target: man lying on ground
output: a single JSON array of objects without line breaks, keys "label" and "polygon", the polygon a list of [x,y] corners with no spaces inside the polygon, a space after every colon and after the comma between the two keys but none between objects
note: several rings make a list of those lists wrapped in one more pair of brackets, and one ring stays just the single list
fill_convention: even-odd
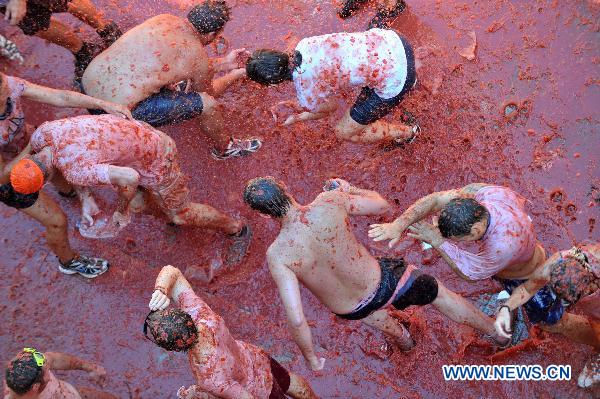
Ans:
[{"label": "man lying on ground", "polygon": [[[194,7],[188,14],[187,19],[167,14],[158,15],[129,30],[109,48],[93,60],[83,75],[82,85],[84,92],[92,96],[124,105],[131,109],[134,117],[156,127],[173,124],[198,117],[200,126],[213,142],[213,157],[220,159],[249,154],[258,150],[262,143],[257,139],[238,140],[224,131],[222,108],[214,98],[219,96],[234,82],[245,76],[244,69],[238,67],[237,59],[244,49],[234,50],[224,58],[209,58],[205,47],[219,36],[229,18],[229,9],[224,0],[208,0]],[[227,72],[223,77],[212,79],[217,72]]]},{"label": "man lying on ground", "polygon": [[298,204],[283,184],[271,177],[252,179],[245,188],[244,199],[252,208],[280,222],[282,230],[267,251],[267,259],[271,274],[279,288],[292,334],[307,362],[314,371],[323,368],[324,359],[319,359],[314,350],[311,333],[303,312],[300,290],[300,283],[310,290],[327,308],[341,318],[349,320],[359,320],[392,336],[403,350],[409,350],[414,344],[407,330],[387,312],[390,307],[402,310],[410,306],[431,304],[454,321],[467,324],[487,334],[495,334],[493,321],[463,298],[449,290],[435,278],[410,265],[406,265],[402,259],[375,258],[357,240],[350,227],[349,216],[379,215],[388,211],[391,205],[376,192],[357,188],[340,179],[329,181],[326,187],[329,191],[319,194],[313,202],[307,205]]},{"label": "man lying on ground", "polygon": [[[149,305],[151,312],[147,317],[144,327],[145,335],[149,331],[154,343],[169,351],[187,351],[193,373],[198,383],[188,388],[182,387],[178,393],[178,398],[189,399],[215,398],[234,399],[285,399],[287,394],[296,399],[317,399],[308,382],[302,377],[287,370],[260,348],[242,341],[234,340],[222,318],[213,311],[194,291],[179,269],[172,266],[164,266],[158,276]],[[176,302],[180,308],[167,309],[172,300]]]}]

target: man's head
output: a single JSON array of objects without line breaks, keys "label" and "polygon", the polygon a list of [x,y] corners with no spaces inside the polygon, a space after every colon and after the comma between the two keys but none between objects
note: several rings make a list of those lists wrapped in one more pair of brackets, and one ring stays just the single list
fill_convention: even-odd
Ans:
[{"label": "man's head", "polygon": [[292,68],[290,68],[290,57],[285,53],[273,50],[265,49],[255,51],[248,60],[246,66],[246,72],[248,77],[252,80],[264,85],[272,85],[281,83],[287,80],[292,80]]},{"label": "man's head", "polygon": [[203,3],[196,6],[190,10],[187,17],[189,22],[194,26],[201,36],[201,40],[204,45],[210,44],[219,34],[222,30],[226,22],[229,20],[230,12],[229,8],[224,0],[208,0]]},{"label": "man's head", "polygon": [[45,359],[42,354],[32,349],[26,348],[9,363],[5,372],[5,378],[8,388],[18,395],[23,398],[36,397],[39,393],[42,387],[43,377],[44,372],[43,367]]},{"label": "man's head", "polygon": [[446,238],[450,238],[457,241],[473,241],[481,239],[484,235],[487,229],[489,221],[489,213],[486,208],[474,199],[466,198],[459,198],[450,201],[442,210],[438,222],[438,226],[442,235]]},{"label": "man's head", "polygon": [[258,211],[263,214],[276,218],[280,218],[286,215],[292,204],[292,197],[287,193],[284,185],[276,180],[272,177],[263,177],[250,180],[246,185],[243,196],[246,203],[253,209]]},{"label": "man's head", "polygon": [[152,312],[146,317],[144,332],[149,331],[152,337],[152,341],[164,349],[170,351],[188,351],[198,340],[198,332],[195,323],[189,314],[177,308],[171,308]]}]

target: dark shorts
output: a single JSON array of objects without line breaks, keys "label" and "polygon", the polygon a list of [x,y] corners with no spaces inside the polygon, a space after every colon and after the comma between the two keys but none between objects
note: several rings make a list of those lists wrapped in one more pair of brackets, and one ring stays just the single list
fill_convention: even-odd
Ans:
[{"label": "dark shorts", "polygon": [[[561,300],[548,285],[537,292],[535,296],[530,299],[524,306],[526,312],[531,323],[542,323],[552,325],[557,323],[561,318],[564,312],[564,308]],[[508,293],[512,294],[513,290],[525,282],[527,280],[511,280],[497,279]]]},{"label": "dark shorts", "polygon": [[272,390],[270,394],[269,399],[286,399],[287,397],[285,394],[289,389],[291,381],[289,373],[285,368],[272,358],[270,358],[271,371],[273,376],[273,383]]},{"label": "dark shorts", "polygon": [[[18,25],[25,35],[34,35],[40,31],[49,29],[51,17],[53,13],[62,13],[68,11],[68,4],[73,0],[27,0],[27,8],[25,16]],[[4,14],[5,12],[5,6],[0,7],[0,12]]]},{"label": "dark shorts", "polygon": [[404,46],[407,59],[407,77],[402,91],[395,97],[388,99],[383,99],[378,96],[373,89],[366,87],[363,88],[356,101],[350,111],[351,118],[356,122],[362,125],[368,125],[380,119],[386,115],[401,102],[406,93],[412,89],[416,82],[416,72],[414,52],[412,48],[405,38],[398,34]]},{"label": "dark shorts", "polygon": [[361,320],[378,310],[382,308],[389,302],[393,295],[395,296],[391,303],[396,309],[402,310],[412,305],[425,305],[434,301],[437,296],[438,290],[437,282],[434,277],[430,276],[411,266],[406,266],[403,259],[397,259],[381,258],[378,259],[382,274],[380,283],[371,300],[367,303],[363,304],[349,314],[337,315],[341,318],[349,320]]},{"label": "dark shorts", "polygon": [[10,183],[6,184],[0,185],[0,201],[6,205],[18,209],[25,209],[30,207],[34,205],[38,199],[39,193],[27,194],[22,194],[15,192],[11,184]]},{"label": "dark shorts", "polygon": [[[132,110],[132,114],[135,119],[146,122],[154,127],[159,127],[178,123],[189,120],[202,114],[203,108],[203,102],[200,94],[196,92],[192,92],[186,93],[182,91],[174,91],[166,89],[162,89],[159,93],[153,95],[142,101]],[[87,111],[93,115],[105,114],[105,111],[92,109]]]}]

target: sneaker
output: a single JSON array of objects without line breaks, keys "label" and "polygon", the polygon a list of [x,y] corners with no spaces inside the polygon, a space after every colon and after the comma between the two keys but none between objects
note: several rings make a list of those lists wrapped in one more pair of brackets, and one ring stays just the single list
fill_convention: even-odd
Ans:
[{"label": "sneaker", "polygon": [[370,22],[368,26],[368,29],[378,28],[383,29],[389,28],[389,24],[399,15],[403,12],[406,7],[406,4],[404,0],[397,0],[396,5],[391,9],[380,7],[377,13]]},{"label": "sneaker", "polygon": [[64,264],[60,263],[59,268],[60,272],[70,275],[77,274],[89,279],[94,278],[106,272],[109,267],[109,262],[103,259],[84,256],[81,255]]},{"label": "sneaker", "polygon": [[252,232],[250,227],[247,223],[242,228],[240,232],[234,235],[231,235],[232,243],[228,250],[225,263],[227,266],[236,265],[243,259],[247,252],[252,238]]},{"label": "sneaker", "polygon": [[78,52],[74,54],[75,58],[75,79],[81,79],[84,73],[88,66],[95,57],[102,51],[99,45],[91,42],[84,42],[81,48]]},{"label": "sneaker", "polygon": [[578,383],[579,387],[584,388],[589,388],[596,384],[600,381],[600,353],[595,353],[597,354],[593,354],[584,367],[578,378]]},{"label": "sneaker", "polygon": [[113,20],[102,29],[97,31],[98,35],[102,38],[105,48],[111,46],[118,38],[122,36],[123,33]]},{"label": "sneaker", "polygon": [[343,5],[338,11],[338,16],[343,19],[345,19],[349,17],[359,10],[366,1],[367,0],[346,0]]},{"label": "sneaker", "polygon": [[219,160],[225,160],[229,158],[244,156],[248,155],[257,151],[261,148],[262,142],[260,139],[256,138],[245,139],[243,140],[232,138],[229,143],[227,149],[223,153],[219,153],[215,148],[211,152],[214,159]]}]

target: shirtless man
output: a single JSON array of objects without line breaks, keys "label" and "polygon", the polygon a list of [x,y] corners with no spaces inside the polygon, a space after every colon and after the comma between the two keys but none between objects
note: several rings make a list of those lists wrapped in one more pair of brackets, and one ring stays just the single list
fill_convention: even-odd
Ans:
[{"label": "shirtless man", "polygon": [[[288,395],[296,399],[318,399],[305,379],[299,375],[289,372],[260,348],[233,338],[222,318],[213,311],[194,291],[179,269],[172,266],[164,266],[158,276],[149,305],[151,312],[146,319],[144,330],[146,337],[149,330],[153,343],[169,351],[186,351],[197,383],[189,388],[182,387],[178,392],[178,398],[185,399],[223,398],[228,399],[285,399]],[[167,309],[172,299],[178,304],[179,309]]]},{"label": "shirtless man", "polygon": [[281,222],[281,231],[266,253],[270,271],[279,289],[292,334],[307,362],[313,370],[322,369],[325,359],[319,359],[314,350],[311,333],[303,312],[300,291],[300,282],[307,288],[330,310],[343,319],[359,320],[396,338],[402,349],[410,349],[413,343],[407,330],[389,314],[387,308],[391,305],[401,310],[411,305],[425,305],[430,303],[440,311],[458,323],[465,323],[487,334],[494,334],[493,321],[467,301],[449,290],[433,277],[422,272],[411,265],[405,265],[402,259],[376,259],[357,241],[350,227],[349,215],[379,215],[389,211],[390,205],[377,192],[357,188],[340,179],[329,181],[326,185],[327,191],[319,195],[311,204],[304,206],[297,203],[282,183],[268,177],[251,180],[244,190],[244,200],[250,207]]},{"label": "shirtless man", "polygon": [[43,123],[33,134],[31,139],[32,159],[23,159],[12,168],[11,183],[16,193],[31,194],[41,190],[45,182],[56,172],[60,172],[67,182],[75,187],[82,204],[82,226],[79,231],[94,230],[95,217],[100,211],[89,189],[99,186],[113,186],[119,191],[119,202],[117,210],[107,222],[107,229],[117,233],[129,223],[131,212],[140,212],[153,202],[175,225],[190,225],[212,229],[229,235],[232,239],[226,262],[232,264],[238,263],[246,253],[251,237],[249,226],[226,215],[210,206],[191,202],[187,185],[188,179],[180,170],[176,145],[170,137],[142,122],[128,120],[110,115],[93,116],[89,115]]},{"label": "shirtless man", "polygon": [[[388,28],[389,26],[398,15],[403,12],[407,5],[404,0],[379,0],[378,3],[377,13],[370,22],[367,29],[378,28]],[[342,7],[338,11],[338,16],[343,19],[349,18],[351,16],[363,6],[367,3],[367,0],[344,0]]]},{"label": "shirtless man", "polygon": [[[520,306],[528,307],[530,300],[536,296],[539,291],[549,286],[559,299],[571,307],[585,297],[600,294],[600,243],[583,245],[559,252],[553,255],[540,267],[535,270],[523,284],[519,285],[498,312],[495,325],[499,335],[510,338],[512,334],[512,312]],[[588,317],[565,312],[557,323],[546,327],[546,330],[561,333],[572,340],[592,346],[595,352],[585,366],[578,379],[579,387],[587,388],[600,382],[600,321],[592,315]]]},{"label": "shirtless man", "polygon": [[87,388],[76,389],[70,384],[55,377],[51,370],[80,370],[88,372],[90,377],[102,384],[106,377],[106,372],[103,367],[71,355],[55,352],[42,353],[32,348],[24,348],[7,366],[5,374],[5,382],[3,392],[3,399],[16,399],[21,398],[38,399],[116,399],[115,395],[93,389]]},{"label": "shirtless man", "polygon": [[[125,105],[131,109],[135,118],[146,122],[155,127],[172,124],[199,117],[200,126],[214,142],[213,156],[218,159],[249,154],[258,150],[262,143],[257,139],[239,140],[228,136],[223,130],[222,108],[212,96],[218,97],[234,82],[245,76],[244,70],[238,67],[237,58],[244,50],[235,50],[223,58],[209,58],[204,47],[209,44],[219,36],[229,18],[229,9],[224,0],[208,0],[190,10],[186,19],[167,14],[158,15],[133,28],[127,32],[109,48],[92,61],[83,76],[82,84],[84,92],[94,97]],[[227,72],[225,76],[213,80],[214,73]]]},{"label": "shirtless man", "polygon": [[[507,292],[511,293],[532,276],[545,260],[545,251],[536,239],[532,221],[525,209],[525,199],[508,188],[486,184],[476,183],[458,189],[434,193],[421,199],[411,206],[398,218],[392,223],[372,225],[369,234],[375,241],[390,240],[390,247],[394,246],[400,239],[404,231],[409,230],[408,236],[427,243],[436,249],[449,266],[460,276],[467,281],[476,281],[493,277],[501,282]],[[539,291],[525,306],[530,322],[540,323],[543,328],[556,324],[560,320],[564,310],[560,300],[548,285]],[[449,240],[460,242],[479,242],[481,246],[479,253],[475,254],[460,248]],[[423,221],[429,214],[440,212],[439,220],[433,225]]]},{"label": "shirtless man", "polygon": [[[10,172],[14,164],[30,153],[29,141],[33,128],[27,124],[21,102],[22,98],[59,107],[79,107],[84,108],[92,106],[102,108],[107,112],[124,117],[132,118],[129,110],[125,107],[70,91],[54,89],[34,84],[16,77],[0,75],[0,203],[19,209],[28,216],[33,218],[45,227],[47,244],[56,255],[60,263],[59,270],[70,273],[75,272],[87,278],[96,277],[109,269],[107,260],[80,255],[69,245],[67,219],[64,213],[51,197],[44,193],[24,195],[16,193],[8,182]],[[72,188],[57,175],[53,182],[62,196],[74,195]]]},{"label": "shirtless man", "polygon": [[114,22],[106,20],[90,0],[0,0],[0,12],[6,15],[4,19],[9,21],[11,25],[18,25],[25,35],[35,35],[54,44],[60,45],[73,53],[75,57],[75,76],[81,78],[83,72],[93,57],[101,50],[96,44],[82,40],[74,30],[53,17],[53,13],[62,13],[67,12],[94,28],[103,41],[105,47],[110,46],[122,33]]},{"label": "shirtless man", "polygon": [[337,97],[342,96],[344,90],[362,87],[362,91],[351,109],[347,110],[334,129],[338,138],[354,142],[369,143],[384,141],[394,141],[400,144],[412,141],[420,129],[417,125],[408,125],[384,122],[380,120],[400,104],[404,96],[415,86],[417,79],[417,70],[422,64],[420,59],[415,59],[411,45],[394,30],[372,29],[365,32],[348,33],[344,32],[306,38],[300,41],[290,55],[279,51],[262,49],[255,51],[247,62],[246,71],[249,78],[263,85],[273,85],[293,80],[298,101],[285,101],[277,105],[287,105],[295,112],[284,121],[285,126],[298,122],[321,119],[331,115],[338,108]]}]

